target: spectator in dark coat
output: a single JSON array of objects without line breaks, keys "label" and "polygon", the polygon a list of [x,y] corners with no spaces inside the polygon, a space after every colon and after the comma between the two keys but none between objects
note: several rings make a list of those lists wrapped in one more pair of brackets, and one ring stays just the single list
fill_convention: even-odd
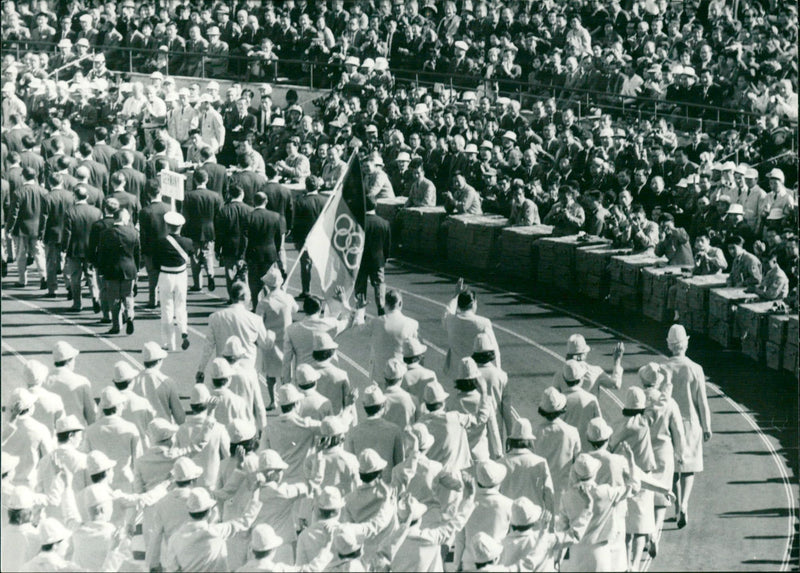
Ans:
[{"label": "spectator in dark coat", "polygon": [[672,266],[692,267],[694,264],[694,258],[688,233],[683,228],[676,228],[673,214],[666,213],[660,217],[659,223],[661,227],[662,239],[656,246],[654,252],[656,256],[665,256],[667,259],[667,265]]}]

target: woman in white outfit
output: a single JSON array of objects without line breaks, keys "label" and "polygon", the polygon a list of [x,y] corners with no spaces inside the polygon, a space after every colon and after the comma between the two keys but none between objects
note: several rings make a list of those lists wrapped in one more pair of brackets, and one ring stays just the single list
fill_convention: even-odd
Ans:
[{"label": "woman in white outfit", "polygon": [[682,528],[687,525],[689,502],[692,492],[695,474],[703,471],[703,443],[711,439],[711,416],[706,393],[706,382],[703,367],[686,357],[689,338],[683,326],[674,324],[669,330],[667,341],[672,357],[664,364],[665,370],[671,373],[674,398],[679,407],[683,423],[685,441],[681,459],[677,465],[673,480],[677,486],[676,493],[678,501],[678,513],[677,528]]},{"label": "woman in white outfit", "polygon": [[[656,467],[651,477],[669,490],[672,486],[672,478],[676,460],[679,462],[682,458],[684,435],[680,409],[672,396],[672,384],[667,376],[670,372],[654,362],[641,367],[638,373],[640,382],[644,388],[647,404],[644,416],[649,425],[651,441]],[[649,550],[651,557],[656,558],[660,536],[669,502],[667,496],[657,493],[654,498],[655,534],[651,539]]]},{"label": "woman in white outfit", "polygon": [[269,402],[266,410],[274,410],[274,388],[277,380],[281,375],[283,364],[283,348],[286,328],[292,323],[293,315],[299,308],[294,298],[281,288],[283,277],[277,265],[273,265],[262,279],[264,286],[256,308],[256,314],[263,318],[265,329],[275,332],[275,343],[271,350],[263,352],[260,361],[260,369],[266,379]]},{"label": "woman in white outfit", "polygon": [[[609,441],[609,448],[619,453],[621,444],[627,444],[633,452],[634,460],[639,470],[646,475],[657,469],[653,453],[648,422],[644,416],[646,405],[646,395],[640,387],[632,387],[627,390],[623,413],[623,417],[616,427]],[[654,494],[651,490],[642,489],[637,493],[629,498],[626,518],[627,544],[631,571],[639,571],[641,558],[647,541],[655,532],[654,503]]]}]

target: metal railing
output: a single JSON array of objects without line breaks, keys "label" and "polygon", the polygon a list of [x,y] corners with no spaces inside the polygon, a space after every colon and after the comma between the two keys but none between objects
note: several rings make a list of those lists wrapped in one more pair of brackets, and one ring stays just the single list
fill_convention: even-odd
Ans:
[{"label": "metal railing", "polygon": [[[556,98],[562,110],[565,105],[572,108],[579,120],[593,107],[616,116],[644,118],[664,118],[684,124],[686,128],[698,125],[709,132],[725,128],[752,129],[763,115],[757,112],[690,102],[627,95],[578,87],[568,87],[537,81],[524,81],[505,79],[487,79],[479,76],[454,74],[424,70],[416,70],[390,65],[390,70],[396,80],[407,82],[417,86],[442,86],[452,90],[479,89],[497,96],[506,96],[520,101],[524,107],[531,102]],[[234,53],[226,56],[220,56],[203,52],[162,52],[156,49],[143,49],[132,47],[113,47],[105,50],[108,68],[113,71],[130,72],[148,72],[155,71],[151,64],[153,59],[166,58],[163,72],[167,75],[183,75],[211,79],[227,79],[249,82],[259,81],[305,85],[315,89],[333,88],[338,84],[343,68],[342,63],[280,58],[260,65],[258,58]],[[18,61],[26,52],[34,50],[52,52],[56,46],[54,42],[2,41],[3,51],[15,51]],[[785,123],[797,131],[797,122],[784,119]],[[792,149],[796,141],[792,138]]]}]

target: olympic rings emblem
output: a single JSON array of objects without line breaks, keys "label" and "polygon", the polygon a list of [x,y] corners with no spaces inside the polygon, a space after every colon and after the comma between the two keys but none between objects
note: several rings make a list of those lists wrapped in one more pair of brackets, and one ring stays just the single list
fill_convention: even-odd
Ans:
[{"label": "olympic rings emblem", "polygon": [[334,227],[333,246],[341,253],[343,261],[348,269],[353,270],[357,268],[359,260],[358,258],[363,249],[364,243],[363,235],[360,231],[352,217],[345,213],[341,213],[335,220]]}]

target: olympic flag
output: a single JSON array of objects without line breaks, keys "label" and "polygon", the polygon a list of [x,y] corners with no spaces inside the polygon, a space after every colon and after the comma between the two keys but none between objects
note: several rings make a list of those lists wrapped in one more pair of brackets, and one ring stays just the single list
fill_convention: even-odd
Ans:
[{"label": "olympic flag", "polygon": [[349,162],[345,174],[335,188],[327,204],[306,238],[305,247],[319,276],[323,294],[327,298],[333,295],[336,287],[343,287],[347,299],[351,295],[363,254],[365,234],[365,200],[360,161],[355,152]]}]

